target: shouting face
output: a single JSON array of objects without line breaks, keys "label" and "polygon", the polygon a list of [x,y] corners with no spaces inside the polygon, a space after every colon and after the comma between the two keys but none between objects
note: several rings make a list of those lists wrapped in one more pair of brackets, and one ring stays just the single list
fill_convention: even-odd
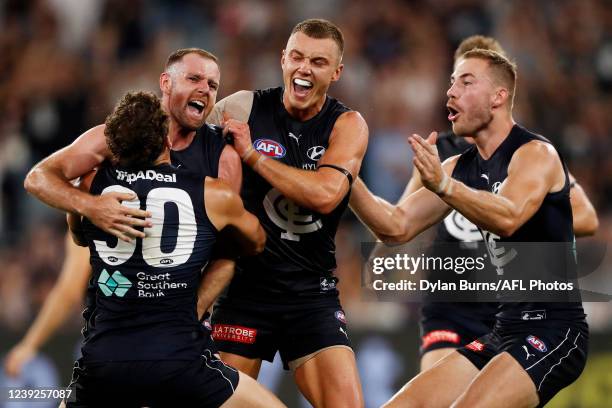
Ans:
[{"label": "shouting face", "polygon": [[451,78],[451,85],[447,92],[448,99],[447,106],[449,113],[448,118],[452,123],[453,132],[459,136],[475,136],[477,132],[487,127],[493,118],[493,113],[497,88],[492,81],[488,61],[478,58],[459,59]]},{"label": "shouting face", "polygon": [[162,90],[164,107],[169,114],[172,121],[176,122],[179,126],[187,130],[195,130],[203,126],[215,103],[220,80],[220,73],[217,63],[213,60],[195,53],[186,55],[180,60],[171,65],[162,75],[160,79],[160,86]]},{"label": "shouting face", "polygon": [[321,109],[325,101],[327,91],[331,83],[339,79],[343,66],[340,62],[341,58],[340,51],[337,44],[330,38],[319,39],[310,37],[301,32],[296,32],[289,38],[286,48],[282,53],[281,64],[285,89],[283,99],[284,105],[288,112],[298,119],[305,120],[315,116]]}]

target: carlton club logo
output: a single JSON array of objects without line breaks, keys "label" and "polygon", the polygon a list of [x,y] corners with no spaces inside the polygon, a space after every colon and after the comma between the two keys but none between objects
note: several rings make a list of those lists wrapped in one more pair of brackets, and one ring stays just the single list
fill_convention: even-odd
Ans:
[{"label": "carlton club logo", "polygon": [[269,139],[258,139],[252,144],[257,151],[266,156],[276,158],[283,158],[286,154],[286,148],[279,143],[273,140]]},{"label": "carlton club logo", "polygon": [[477,227],[460,213],[454,210],[444,219],[444,225],[451,236],[463,242],[468,242],[481,241],[482,237],[481,233]]},{"label": "carlton club logo", "polygon": [[313,213],[305,213],[305,210],[286,198],[277,190],[273,188],[268,192],[264,198],[263,205],[267,215],[274,224],[283,230],[280,238],[293,241],[300,241],[300,234],[305,234],[314,232],[322,228],[323,224],[321,219],[315,219]]}]

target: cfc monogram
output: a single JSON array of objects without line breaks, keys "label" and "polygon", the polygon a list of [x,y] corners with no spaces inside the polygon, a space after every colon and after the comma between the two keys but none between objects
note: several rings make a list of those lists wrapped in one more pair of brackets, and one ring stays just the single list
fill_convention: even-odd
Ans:
[{"label": "cfc monogram", "polygon": [[300,234],[307,234],[319,230],[322,226],[322,221],[319,219],[314,219],[313,214],[303,214],[304,210],[291,201],[287,199],[276,189],[271,189],[264,198],[263,205],[266,212],[271,221],[280,228],[284,230],[281,234],[282,239],[294,241],[300,241]]}]

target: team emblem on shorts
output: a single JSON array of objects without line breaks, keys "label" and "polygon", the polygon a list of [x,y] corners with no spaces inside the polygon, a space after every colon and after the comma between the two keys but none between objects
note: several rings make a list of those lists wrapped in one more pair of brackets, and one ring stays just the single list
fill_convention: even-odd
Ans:
[{"label": "team emblem on shorts", "polygon": [[276,158],[283,158],[286,154],[286,150],[284,146],[277,142],[273,140],[269,139],[258,139],[252,144],[257,151],[266,156]]},{"label": "team emblem on shorts", "polygon": [[544,342],[535,336],[531,335],[529,335],[526,339],[526,340],[532,347],[541,352],[546,352],[547,348]]},{"label": "team emblem on shorts", "polygon": [[346,318],[344,312],[341,310],[337,311],[336,310],[335,315],[336,319],[345,324],[347,323],[346,320]]},{"label": "team emblem on shorts", "polygon": [[481,352],[484,350],[485,346],[483,343],[478,340],[474,340],[474,341],[465,346],[468,349],[477,352]]}]

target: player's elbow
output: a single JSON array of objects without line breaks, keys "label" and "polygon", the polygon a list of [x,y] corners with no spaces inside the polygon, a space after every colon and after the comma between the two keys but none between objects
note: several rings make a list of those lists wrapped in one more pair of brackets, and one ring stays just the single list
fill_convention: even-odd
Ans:
[{"label": "player's elbow", "polygon": [[258,225],[258,228],[253,238],[250,242],[248,246],[244,251],[244,255],[249,256],[254,256],[264,251],[266,240],[266,235],[261,225]]},{"label": "player's elbow", "polygon": [[594,235],[597,231],[599,227],[599,221],[596,213],[593,209],[587,216],[583,217],[579,221],[574,223],[574,232],[576,236],[581,237]]},{"label": "player's elbow", "polygon": [[513,235],[519,228],[519,224],[517,220],[513,217],[501,217],[496,225],[492,228],[490,228],[491,232],[492,232],[500,236],[500,237],[507,238]]},{"label": "player's elbow", "polygon": [[40,174],[39,176],[39,171],[37,166],[29,171],[24,180],[24,189],[29,193],[36,196],[39,191],[39,187],[40,185],[39,180]]},{"label": "player's elbow", "polygon": [[343,199],[346,194],[341,191],[328,188],[324,186],[319,186],[319,188],[311,192],[307,198],[311,209],[321,214],[327,215],[334,211]]}]

